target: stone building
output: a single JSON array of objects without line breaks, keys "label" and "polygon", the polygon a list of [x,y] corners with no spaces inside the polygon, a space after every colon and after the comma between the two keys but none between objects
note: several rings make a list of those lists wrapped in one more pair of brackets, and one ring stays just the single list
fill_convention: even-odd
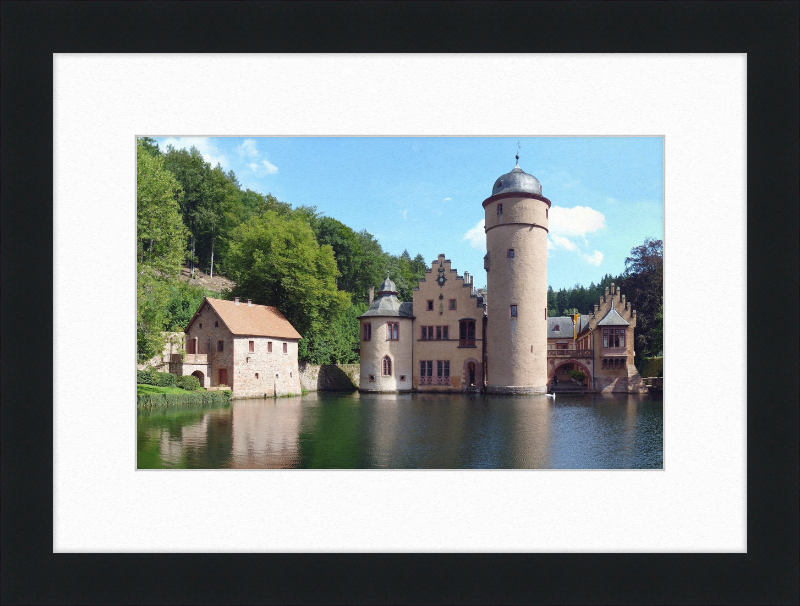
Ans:
[{"label": "stone building", "polygon": [[367,311],[360,318],[360,355],[361,359],[360,372],[360,390],[366,392],[395,392],[412,391],[412,366],[413,304],[409,302],[400,302],[397,296],[396,286],[387,276]]},{"label": "stone building", "polygon": [[[593,392],[643,392],[647,390],[634,366],[633,334],[637,315],[613,283],[589,315],[547,318],[547,239],[551,202],[542,195],[542,187],[538,180],[517,166],[494,182],[491,196],[483,202],[487,248],[484,260],[491,303],[487,304],[486,293],[475,290],[468,271],[461,277],[441,253],[413,292],[413,302],[399,302],[394,283],[387,277],[367,312],[360,317],[361,341],[361,391],[391,392],[406,391],[462,391],[482,390],[499,394],[544,393],[555,386]],[[581,386],[572,381],[569,370],[582,371],[587,378]]]},{"label": "stone building", "polygon": [[231,387],[234,397],[254,397],[277,396],[301,393],[300,378],[298,366],[298,343],[301,336],[275,307],[252,304],[250,300],[245,303],[236,298],[230,301],[206,297],[185,330],[185,355],[172,355],[171,372],[178,375],[195,375],[205,388]]}]

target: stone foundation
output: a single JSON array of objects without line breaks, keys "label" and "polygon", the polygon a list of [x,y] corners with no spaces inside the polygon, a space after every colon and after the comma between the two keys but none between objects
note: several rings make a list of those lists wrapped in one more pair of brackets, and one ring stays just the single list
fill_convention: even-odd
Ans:
[{"label": "stone foundation", "polygon": [[492,385],[486,387],[485,391],[489,394],[506,395],[518,395],[539,394],[543,394],[547,393],[547,385],[538,387],[534,386],[490,386]]}]

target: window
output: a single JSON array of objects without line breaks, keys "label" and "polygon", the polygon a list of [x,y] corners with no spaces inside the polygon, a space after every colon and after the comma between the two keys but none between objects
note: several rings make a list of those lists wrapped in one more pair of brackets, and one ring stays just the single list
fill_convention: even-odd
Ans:
[{"label": "window", "polygon": [[449,385],[450,369],[449,360],[436,360],[436,384],[443,385]]},{"label": "window", "polygon": [[217,351],[220,352],[224,351],[224,342],[221,340],[220,339],[217,343]]},{"label": "window", "polygon": [[384,356],[382,363],[382,376],[392,376],[392,362],[389,356]]},{"label": "window", "polygon": [[375,375],[369,375],[369,382],[376,382]]},{"label": "window", "polygon": [[269,341],[268,344],[268,353],[272,353],[272,345],[273,345],[271,341]]},{"label": "window", "polygon": [[511,305],[510,308],[510,317],[516,318],[517,316],[517,305]]},{"label": "window", "polygon": [[254,343],[256,343],[252,340],[250,340],[249,343],[249,352],[254,352]]},{"label": "window", "polygon": [[556,331],[560,331],[560,326],[557,324],[555,325],[553,330]]},{"label": "window", "polygon": [[255,378],[257,379],[259,378],[259,374],[257,371],[255,374]]},{"label": "window", "polygon": [[603,330],[603,348],[625,348],[625,335],[626,329],[622,328],[621,329],[605,328]]},{"label": "window", "polygon": [[436,326],[436,340],[449,340],[449,326]]},{"label": "window", "polygon": [[195,343],[196,343],[195,339],[190,339],[187,344],[187,353],[190,354],[195,354],[196,352],[196,347]]},{"label": "window", "polygon": [[556,349],[559,350],[566,350],[567,348],[567,344],[565,343],[557,343],[556,345]]},{"label": "window", "polygon": [[507,252],[507,258],[514,258],[514,249],[508,249]]},{"label": "window", "polygon": [[450,299],[449,302],[449,310],[455,310],[457,309],[456,305],[457,305],[456,299]]},{"label": "window", "polygon": [[433,372],[433,361],[431,360],[424,361],[420,361],[420,376],[419,385],[428,385],[432,384]]},{"label": "window", "polygon": [[497,215],[502,215],[503,213],[503,206],[502,204],[498,204],[497,207]]},{"label": "window", "polygon": [[364,323],[363,328],[363,340],[366,341],[370,341],[371,339],[371,323]]},{"label": "window", "polygon": [[459,323],[459,347],[471,347],[475,346],[475,330],[476,324],[474,320],[461,320]]},{"label": "window", "polygon": [[546,208],[545,211],[546,209],[546,218],[549,218],[549,209]]},{"label": "window", "polygon": [[215,327],[218,327],[218,321],[215,321]]},{"label": "window", "polygon": [[434,340],[434,326],[421,326],[421,340]]},{"label": "window", "polygon": [[202,329],[202,323],[199,323],[199,328]]},{"label": "window", "polygon": [[426,305],[426,310],[429,311],[433,311],[434,307],[434,301],[432,300],[427,300]]},{"label": "window", "polygon": [[399,324],[395,322],[387,323],[387,340],[398,340],[399,336]]},{"label": "window", "polygon": [[283,353],[288,353],[288,345],[287,343],[283,343]]}]

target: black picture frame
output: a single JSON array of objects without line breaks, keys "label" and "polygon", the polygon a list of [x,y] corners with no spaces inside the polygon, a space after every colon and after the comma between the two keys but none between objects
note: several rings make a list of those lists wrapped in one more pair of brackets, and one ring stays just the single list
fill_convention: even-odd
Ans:
[{"label": "black picture frame", "polygon": [[[798,72],[798,2],[565,2],[561,3],[243,2],[50,2],[2,4],[2,380],[2,600],[3,604],[248,603],[658,603],[795,604],[800,598],[798,543],[798,252],[798,165]],[[210,52],[390,52],[747,53],[748,227],[748,409],[747,554],[53,554],[53,372],[41,343],[53,343],[53,204],[53,52]],[[760,351],[769,336],[770,368],[778,359],[786,370],[764,382],[767,361]],[[782,326],[782,335],[763,335],[762,316],[773,314]]]}]

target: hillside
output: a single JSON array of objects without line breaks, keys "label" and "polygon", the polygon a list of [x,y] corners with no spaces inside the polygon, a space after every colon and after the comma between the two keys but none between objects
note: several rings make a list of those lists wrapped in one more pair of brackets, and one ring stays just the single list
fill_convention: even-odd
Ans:
[{"label": "hillside", "polygon": [[220,275],[215,275],[213,278],[198,269],[195,269],[195,276],[193,280],[190,276],[190,269],[184,266],[181,269],[180,279],[193,285],[202,287],[205,289],[220,293],[226,290],[230,290],[234,288],[236,283]]}]

